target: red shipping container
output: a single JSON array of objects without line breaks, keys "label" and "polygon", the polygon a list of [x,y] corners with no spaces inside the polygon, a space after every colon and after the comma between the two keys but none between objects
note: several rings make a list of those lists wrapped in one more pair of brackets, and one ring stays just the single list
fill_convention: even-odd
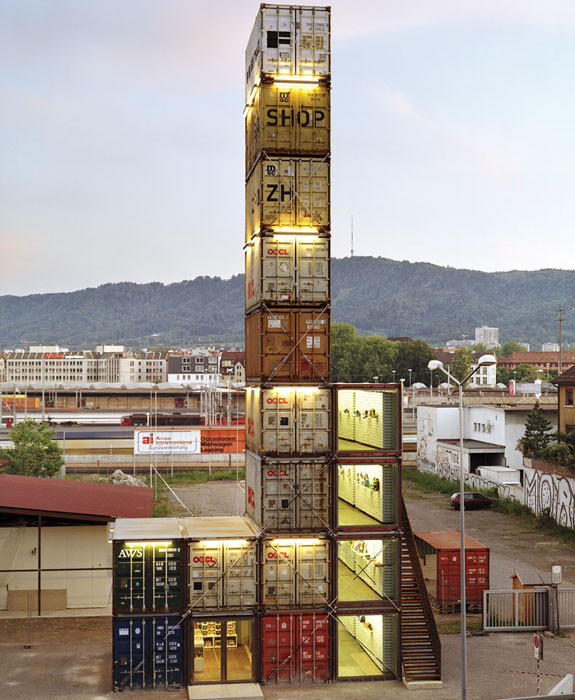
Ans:
[{"label": "red shipping container", "polygon": [[[439,532],[414,532],[415,539],[422,567],[422,570],[433,606],[442,613],[459,610],[461,605],[460,540],[460,531],[441,531]],[[466,534],[465,539],[466,584],[466,607],[478,612],[482,610],[483,598],[483,591],[489,588],[489,549]]]},{"label": "red shipping container", "polygon": [[329,642],[329,619],[325,613],[282,613],[275,615],[263,615],[262,620],[262,683],[304,682],[314,683],[327,681],[330,677],[329,662],[330,651]]}]

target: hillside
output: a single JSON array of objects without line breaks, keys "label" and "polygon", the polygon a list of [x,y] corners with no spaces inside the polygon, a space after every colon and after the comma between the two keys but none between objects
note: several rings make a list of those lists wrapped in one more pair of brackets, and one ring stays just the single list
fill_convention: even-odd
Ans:
[{"label": "hillside", "polygon": [[[356,257],[332,260],[332,320],[356,325],[358,332],[422,338],[436,345],[463,334],[472,335],[476,325],[499,326],[501,342],[511,339],[536,344],[558,338],[557,308],[572,305],[575,298],[575,271],[549,270],[488,273],[372,257]],[[159,283],[139,284],[124,282],[66,293],[0,297],[0,347],[24,346],[29,343],[55,343],[76,347],[91,347],[98,342],[121,342],[129,346],[158,346],[196,342],[233,344],[243,342],[243,274],[225,280],[215,277],[202,277],[167,285]],[[574,312],[569,312],[568,321],[564,326],[564,342],[575,343],[575,326],[571,320]]]}]

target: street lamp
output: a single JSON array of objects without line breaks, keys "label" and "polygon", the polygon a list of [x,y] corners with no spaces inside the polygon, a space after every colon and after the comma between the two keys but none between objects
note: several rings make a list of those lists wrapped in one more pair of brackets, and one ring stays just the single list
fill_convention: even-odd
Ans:
[{"label": "street lamp", "polygon": [[396,370],[392,370],[393,379],[393,383],[395,383],[395,380]]},{"label": "street lamp", "polygon": [[408,369],[409,375],[409,387],[413,386],[412,385],[412,369]]},{"label": "street lamp", "polygon": [[432,372],[436,369],[440,370],[459,387],[459,426],[460,430],[459,443],[460,495],[460,576],[461,598],[461,649],[462,663],[461,686],[461,699],[466,700],[467,694],[467,657],[466,634],[466,583],[465,538],[465,510],[464,503],[465,483],[463,465],[464,452],[463,435],[464,426],[463,417],[463,386],[481,367],[496,365],[496,358],[492,355],[482,355],[477,365],[462,381],[458,380],[444,367],[442,362],[438,360],[431,360],[428,364],[428,369]]}]

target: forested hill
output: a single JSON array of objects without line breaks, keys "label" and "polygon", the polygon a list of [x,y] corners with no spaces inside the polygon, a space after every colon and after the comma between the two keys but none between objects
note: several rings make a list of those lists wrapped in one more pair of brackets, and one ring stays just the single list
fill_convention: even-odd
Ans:
[{"label": "forested hill", "polygon": [[[332,320],[355,325],[359,332],[420,338],[439,345],[462,334],[472,336],[476,325],[499,326],[501,341],[514,340],[532,343],[535,350],[538,343],[556,339],[558,333],[557,308],[575,306],[575,271],[549,270],[488,273],[372,257],[356,257],[332,260]],[[76,347],[91,347],[98,342],[120,342],[130,346],[159,346],[196,342],[239,343],[243,342],[243,274],[225,280],[215,277],[202,277],[169,285],[124,283],[110,284],[68,293],[0,297],[0,348],[26,345],[30,343],[50,343]],[[569,311],[564,329],[564,342],[575,343],[575,311]]]}]

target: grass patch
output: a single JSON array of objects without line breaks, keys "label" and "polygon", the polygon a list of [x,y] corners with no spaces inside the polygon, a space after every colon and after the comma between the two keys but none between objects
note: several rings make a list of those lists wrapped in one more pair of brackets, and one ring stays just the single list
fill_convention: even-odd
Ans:
[{"label": "grass patch", "polygon": [[[175,486],[198,483],[205,483],[214,480],[228,480],[235,481],[237,479],[243,480],[245,477],[245,471],[242,467],[241,469],[226,469],[224,470],[212,469],[211,474],[207,471],[201,470],[192,470],[184,472],[178,472],[173,475],[162,473],[163,479],[171,486]],[[162,480],[158,478],[158,485]]]},{"label": "grass patch", "polygon": [[420,471],[416,469],[402,469],[403,480],[415,486],[417,489],[426,493],[435,493],[452,494],[459,491],[459,482],[443,479],[436,475],[428,472]]},{"label": "grass patch", "polygon": [[[461,634],[461,619],[446,622],[439,622],[437,626],[439,634]],[[466,629],[468,633],[477,633],[483,631],[482,620],[470,620],[466,617]]]}]

